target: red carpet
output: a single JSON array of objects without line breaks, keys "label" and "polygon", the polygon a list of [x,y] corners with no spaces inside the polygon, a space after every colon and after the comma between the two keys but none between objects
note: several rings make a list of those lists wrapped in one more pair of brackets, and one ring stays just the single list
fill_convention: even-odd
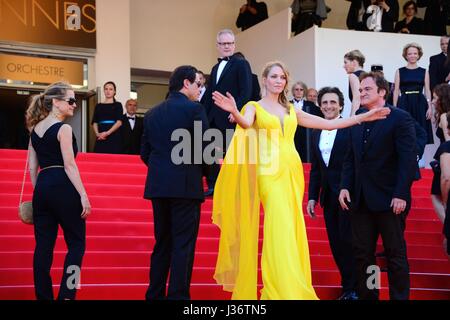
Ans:
[{"label": "red carpet", "polygon": [[[78,294],[78,299],[143,299],[148,283],[149,260],[154,241],[151,202],[142,198],[146,169],[137,156],[89,154],[79,154],[77,161],[94,210],[88,220],[87,233],[87,247],[82,270],[81,289]],[[22,224],[17,217],[17,207],[26,154],[23,150],[0,150],[0,299],[34,299],[32,264],[34,246],[33,227]],[[430,170],[422,170],[423,179],[413,186],[413,207],[408,218],[406,235],[411,275],[411,299],[450,299],[450,263],[443,250],[442,243],[441,224],[434,213],[429,196],[431,174]],[[191,292],[193,299],[228,299],[230,294],[222,291],[212,278],[216,259],[219,231],[211,222],[211,198],[202,205],[201,223],[197,245]],[[323,219],[320,211],[315,221],[305,215],[310,248],[314,287],[321,299],[335,299],[339,294],[340,277],[330,252]],[[61,235],[56,244],[52,275],[56,290],[61,276],[65,245]],[[387,276],[383,271],[381,297],[388,299]],[[32,183],[28,182],[25,189],[25,200],[31,199]],[[309,173],[309,166],[305,164],[305,178]]]}]

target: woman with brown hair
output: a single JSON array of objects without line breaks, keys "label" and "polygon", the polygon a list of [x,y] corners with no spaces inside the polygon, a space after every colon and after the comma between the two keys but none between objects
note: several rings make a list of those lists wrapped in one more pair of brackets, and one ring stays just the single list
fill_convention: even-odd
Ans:
[{"label": "woman with brown hair", "polygon": [[[62,122],[67,118],[73,116],[76,103],[74,92],[70,84],[60,82],[49,85],[43,93],[33,96],[26,113],[26,123],[31,133],[29,148],[29,167],[32,184],[34,188],[33,199],[33,212],[34,230],[36,243],[33,262],[35,293],[37,299],[52,300],[53,296],[52,281],[50,271],[53,259],[53,252],[58,232],[58,225],[62,228],[68,251],[65,259],[58,300],[75,299],[76,289],[78,284],[81,265],[85,249],[85,239],[86,227],[85,220],[91,211],[91,206],[85,189],[82,182],[75,159],[78,150],[76,141],[71,126]],[[68,278],[75,273],[76,277],[74,283]]]},{"label": "woman with brown hair", "polygon": [[326,120],[296,109],[288,102],[287,95],[289,73],[282,62],[271,62],[266,65],[262,74],[263,90],[263,98],[257,102],[253,101],[246,103],[240,114],[233,97],[229,93],[225,96],[218,92],[213,92],[213,98],[216,104],[225,111],[230,113],[233,120],[238,124],[217,180],[213,203],[213,221],[221,230],[218,258],[214,278],[225,290],[233,292],[232,299],[257,299],[258,246],[260,202],[264,208],[264,238],[262,250],[261,265],[263,284],[261,299],[314,300],[318,298],[312,285],[310,261],[308,243],[302,209],[304,186],[302,163],[294,144],[294,136],[297,125],[328,130],[346,127],[366,121],[385,118],[390,110],[386,108],[381,108],[345,119]]}]

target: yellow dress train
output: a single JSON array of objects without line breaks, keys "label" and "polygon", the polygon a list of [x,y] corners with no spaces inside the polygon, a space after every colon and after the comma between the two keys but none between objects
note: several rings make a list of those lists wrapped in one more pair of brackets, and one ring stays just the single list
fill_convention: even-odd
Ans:
[{"label": "yellow dress train", "polygon": [[218,255],[214,277],[217,283],[221,284],[225,290],[233,292],[232,299],[257,299],[258,247],[260,202],[264,209],[264,231],[261,264],[263,287],[261,291],[261,299],[290,300],[318,300],[312,284],[309,250],[302,208],[304,188],[304,180],[302,164],[294,144],[294,136],[297,126],[296,114],[292,105],[282,124],[279,118],[269,113],[256,102],[249,102],[242,110],[243,114],[250,103],[256,108],[256,118],[253,127],[245,130],[238,126],[231,142],[215,186],[213,205],[213,223],[219,226],[221,232]]}]

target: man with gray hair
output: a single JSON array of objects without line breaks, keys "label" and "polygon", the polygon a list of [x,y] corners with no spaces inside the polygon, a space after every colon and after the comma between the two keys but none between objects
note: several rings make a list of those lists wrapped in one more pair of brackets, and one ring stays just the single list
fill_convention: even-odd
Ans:
[{"label": "man with gray hair", "polygon": [[[201,101],[205,107],[208,117],[210,128],[218,129],[222,133],[223,143],[215,148],[224,154],[227,148],[226,131],[228,129],[234,130],[235,124],[231,122],[229,118],[230,114],[215,105],[212,96],[213,91],[217,91],[225,95],[228,91],[235,99],[239,110],[250,100],[252,93],[252,72],[249,64],[247,60],[241,58],[233,57],[235,49],[235,38],[234,34],[231,30],[225,29],[218,32],[216,45],[219,54],[218,63],[212,68],[207,89]],[[207,178],[208,186],[208,190],[204,195],[209,196],[213,194],[214,187],[220,168],[216,163],[211,170],[211,175]]]}]

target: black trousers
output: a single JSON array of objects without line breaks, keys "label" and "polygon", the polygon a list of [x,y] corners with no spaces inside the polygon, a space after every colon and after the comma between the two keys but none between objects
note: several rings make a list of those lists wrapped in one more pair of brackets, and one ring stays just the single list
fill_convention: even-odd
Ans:
[{"label": "black trousers", "polygon": [[53,252],[58,232],[58,225],[62,228],[68,251],[65,258],[63,273],[58,296],[58,300],[75,299],[76,294],[77,272],[81,270],[81,265],[85,250],[85,243],[86,227],[85,220],[81,219],[82,208],[79,194],[68,178],[63,168],[53,168],[40,172],[33,195],[33,208],[34,230],[36,243],[33,262],[35,293],[37,300],[53,300],[52,280],[50,274],[53,258]]},{"label": "black trousers", "polygon": [[[230,134],[230,139],[228,142],[226,133],[227,129],[225,128],[220,128],[216,125],[214,120],[210,123],[210,127],[218,130],[221,132],[223,139],[222,143],[218,143],[217,141],[214,141],[215,147],[219,149],[215,154],[215,159],[220,159],[225,158],[226,151],[228,147],[232,137]],[[220,164],[215,163],[210,166],[210,170],[209,174],[207,178],[207,184],[209,189],[214,189],[216,181],[220,171]],[[227,130],[234,130],[232,127]]]},{"label": "black trousers", "polygon": [[[154,234],[156,240],[151,258],[150,277],[150,284],[146,294],[146,300],[160,300],[164,299],[179,300],[186,300],[190,299],[190,295],[189,291],[193,266],[196,241],[199,227],[201,202],[199,200],[187,199],[163,198],[152,199],[154,219]],[[170,270],[170,275],[168,291],[166,296],[166,285],[169,272]]]},{"label": "black trousers", "polygon": [[356,265],[352,245],[352,231],[350,214],[347,212],[342,210],[339,204],[338,196],[333,194],[326,194],[324,201],[324,216],[329,242],[333,257],[340,272],[343,292],[347,292],[356,290]]},{"label": "black trousers", "polygon": [[392,211],[380,212],[371,212],[361,196],[361,202],[358,209],[351,213],[351,220],[354,252],[356,260],[358,281],[357,290],[360,299],[371,300],[377,300],[379,296],[379,290],[375,287],[369,285],[369,283],[373,283],[370,277],[374,274],[368,268],[376,265],[376,260],[375,253],[378,236],[381,235],[386,256],[387,262],[390,300],[409,300],[410,287],[409,266],[407,258],[406,242],[404,236],[406,212],[396,215]]}]

